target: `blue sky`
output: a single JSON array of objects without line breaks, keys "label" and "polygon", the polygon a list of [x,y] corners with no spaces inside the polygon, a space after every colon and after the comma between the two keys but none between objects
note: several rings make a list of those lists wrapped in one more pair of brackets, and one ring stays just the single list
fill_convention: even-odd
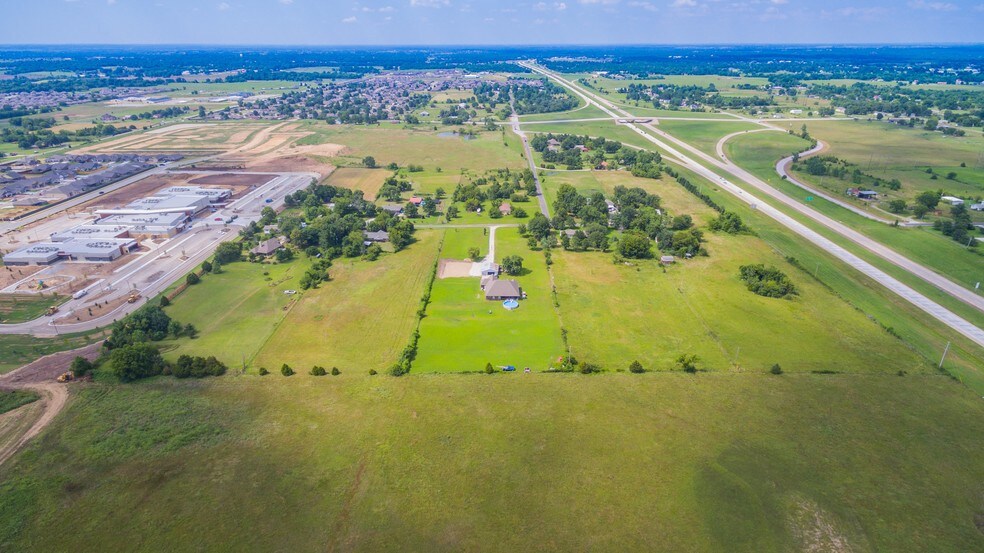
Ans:
[{"label": "blue sky", "polygon": [[583,44],[861,43],[981,42],[984,25],[984,0],[913,0],[860,2],[837,0],[313,0],[3,0],[5,18],[0,37],[1,43],[264,44],[356,45],[361,44]]}]

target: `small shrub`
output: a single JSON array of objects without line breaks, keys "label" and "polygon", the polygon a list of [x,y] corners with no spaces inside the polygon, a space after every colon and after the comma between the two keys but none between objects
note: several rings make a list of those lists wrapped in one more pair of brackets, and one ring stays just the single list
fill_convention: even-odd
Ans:
[{"label": "small shrub", "polygon": [[370,369],[369,371],[369,375],[372,376],[374,376],[378,374],[376,370],[374,369]]},{"label": "small shrub", "polygon": [[771,367],[770,372],[771,374],[775,375],[779,375],[783,374],[783,371],[780,365],[781,364],[776,363]]},{"label": "small shrub", "polygon": [[399,377],[407,373],[405,366],[399,363],[396,363],[390,367],[389,372],[391,376]]},{"label": "small shrub", "polygon": [[491,363],[487,363],[485,367],[484,372],[487,374],[492,374],[495,372],[494,368]]},{"label": "small shrub", "polygon": [[260,367],[258,371],[258,374],[261,376],[265,376],[269,374],[269,371],[264,367]]},{"label": "small shrub", "polygon": [[676,361],[682,370],[688,373],[697,373],[697,368],[696,364],[699,359],[697,355],[691,354],[681,354]]},{"label": "small shrub", "polygon": [[281,374],[286,377],[291,376],[295,374],[294,370],[288,365],[286,363],[282,365],[281,370]]},{"label": "small shrub", "polygon": [[340,371],[337,367],[333,367],[331,370],[331,374],[332,376],[336,376],[340,375]]},{"label": "small shrub", "polygon": [[80,356],[76,356],[71,363],[71,370],[76,377],[81,377],[90,373],[94,370],[95,366],[93,363],[84,357]]},{"label": "small shrub", "polygon": [[167,297],[168,296],[162,296],[160,300],[160,307],[165,307],[169,306],[171,302],[170,301]]},{"label": "small shrub", "polygon": [[186,283],[189,285],[194,285],[200,282],[200,279],[198,275],[194,273],[189,273],[186,278]]},{"label": "small shrub", "polygon": [[629,367],[629,372],[637,374],[644,373],[645,370],[639,361],[636,360],[631,363]]},{"label": "small shrub", "polygon": [[594,373],[601,372],[600,367],[594,364],[583,361],[578,364],[578,371],[582,374],[590,374]]},{"label": "small shrub", "polygon": [[327,372],[325,368],[320,366],[314,366],[310,371],[310,375],[315,376],[324,376],[328,373]]}]

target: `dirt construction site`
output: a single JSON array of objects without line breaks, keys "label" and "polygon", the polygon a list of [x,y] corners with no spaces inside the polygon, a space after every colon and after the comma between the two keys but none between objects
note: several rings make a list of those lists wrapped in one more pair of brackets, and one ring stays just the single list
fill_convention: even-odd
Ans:
[{"label": "dirt construction site", "polygon": [[299,145],[295,142],[309,134],[298,122],[236,122],[222,123],[187,123],[113,139],[78,150],[85,153],[183,153],[184,160],[156,167],[128,183],[79,196],[71,204],[53,206],[0,236],[0,251],[6,253],[36,242],[47,242],[52,235],[96,220],[96,210],[116,209],[172,186],[222,187],[232,192],[231,199],[199,214],[176,236],[133,236],[139,245],[133,251],[106,263],[59,261],[47,266],[28,265],[5,268],[0,273],[0,293],[33,295],[44,293],[70,297],[56,315],[26,323],[0,325],[0,332],[46,335],[59,331],[80,331],[98,324],[108,323],[134,309],[207,257],[220,242],[234,238],[241,227],[259,219],[263,207],[281,208],[286,195],[332,173],[331,157],[343,152],[344,147],[336,144]]},{"label": "dirt construction site", "polygon": [[195,169],[224,170],[317,172],[325,177],[333,168],[328,159],[344,152],[345,146],[334,144],[298,145],[297,141],[311,134],[297,122],[284,122],[272,124],[267,122],[238,121],[218,123],[184,123],[126,136],[79,149],[78,153],[181,153],[191,156],[206,154],[208,159],[188,166]]}]

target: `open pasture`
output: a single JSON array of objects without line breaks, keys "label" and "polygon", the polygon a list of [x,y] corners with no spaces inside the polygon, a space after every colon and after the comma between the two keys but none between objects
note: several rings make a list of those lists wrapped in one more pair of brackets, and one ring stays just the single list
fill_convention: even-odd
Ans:
[{"label": "open pasture", "polygon": [[[8,550],[79,551],[157,551],[164,542],[174,552],[207,550],[488,551],[568,551],[577,549],[728,552],[816,551],[974,551],[982,538],[973,522],[980,512],[979,476],[984,470],[984,408],[978,396],[941,376],[710,374],[585,375],[523,374],[385,377],[344,372],[340,377],[229,376],[205,381],[154,380],[124,386],[98,382],[79,388],[67,411],[0,474],[0,544]],[[65,511],[92,513],[66,533]],[[123,525],[114,513],[127,513]]]}]

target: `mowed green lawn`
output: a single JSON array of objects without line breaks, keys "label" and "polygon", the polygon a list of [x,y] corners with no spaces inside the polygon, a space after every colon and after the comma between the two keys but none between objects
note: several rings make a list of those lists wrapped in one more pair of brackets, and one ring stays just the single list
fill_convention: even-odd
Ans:
[{"label": "mowed green lawn", "polygon": [[962,553],[979,550],[982,537],[973,520],[981,514],[980,475],[984,473],[984,405],[977,394],[942,376],[709,374],[520,374],[399,377],[344,373],[339,377],[269,375],[183,381],[165,377],[127,385],[93,383],[74,388],[74,400],[49,430],[0,471],[0,549],[7,551],[456,551],[637,551],[757,553],[796,551],[925,551]]},{"label": "mowed green lawn", "polygon": [[658,128],[663,131],[698,148],[705,153],[716,156],[716,145],[720,139],[727,135],[744,131],[762,129],[760,125],[744,122],[738,119],[734,119],[730,121],[692,121],[670,120],[660,121]]},{"label": "mowed green lawn", "polygon": [[[515,277],[505,275],[501,278],[516,279],[529,298],[520,301],[520,307],[512,312],[503,308],[501,302],[485,300],[477,277],[448,278],[435,280],[426,316],[421,324],[417,358],[412,365],[414,373],[480,371],[490,362],[496,367],[512,365],[522,369],[527,366],[534,370],[543,370],[564,353],[558,317],[553,304],[547,267],[542,252],[529,251],[525,240],[515,228],[502,228],[496,232],[496,262],[508,255],[520,255],[529,274]],[[487,238],[483,237],[480,229],[468,229],[475,232],[472,239],[462,232],[450,242],[440,257],[462,259],[472,244],[484,238],[486,246],[480,248],[482,255],[488,254]]]},{"label": "mowed green lawn", "polygon": [[406,250],[393,254],[385,254],[375,262],[337,258],[330,270],[332,280],[315,289],[307,291],[268,340],[263,343],[252,365],[276,371],[285,362],[300,372],[307,372],[313,365],[336,366],[341,370],[364,373],[371,369],[384,370],[397,361],[401,352],[408,342],[416,320],[416,313],[439,248],[441,232],[421,230],[415,233],[416,242]]}]

